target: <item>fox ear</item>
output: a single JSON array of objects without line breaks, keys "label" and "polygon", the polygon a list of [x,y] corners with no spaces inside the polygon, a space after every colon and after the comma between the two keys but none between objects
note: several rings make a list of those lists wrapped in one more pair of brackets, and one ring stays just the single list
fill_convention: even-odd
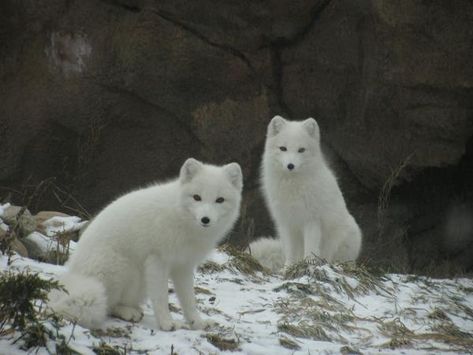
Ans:
[{"label": "fox ear", "polygon": [[201,168],[202,167],[202,163],[193,158],[188,158],[182,166],[180,170],[180,180],[183,184],[184,183],[191,181],[192,179],[198,172]]},{"label": "fox ear", "polygon": [[241,191],[243,187],[243,177],[241,168],[239,164],[234,162],[224,166],[224,169],[232,184],[234,186],[239,190]]},{"label": "fox ear", "polygon": [[313,118],[309,118],[303,121],[303,125],[306,130],[310,136],[315,138],[318,139],[320,138],[320,134],[319,127],[315,119]]},{"label": "fox ear", "polygon": [[273,117],[268,126],[268,131],[267,133],[268,137],[272,137],[278,134],[282,129],[286,122],[286,120],[281,116],[277,115]]}]

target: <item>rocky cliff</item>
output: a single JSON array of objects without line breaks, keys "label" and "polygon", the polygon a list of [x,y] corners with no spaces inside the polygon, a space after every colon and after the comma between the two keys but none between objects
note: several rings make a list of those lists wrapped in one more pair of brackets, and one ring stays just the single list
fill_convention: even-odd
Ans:
[{"label": "rocky cliff", "polygon": [[[246,238],[271,233],[271,224],[258,192],[259,165],[267,122],[277,113],[293,119],[316,117],[321,127],[326,153],[337,173],[349,206],[365,233],[364,258],[406,271],[473,268],[473,64],[473,4],[470,0],[444,1],[314,0],[218,1],[82,0],[3,0],[0,4],[0,181],[2,198],[27,199],[27,189],[53,176],[57,185],[70,192],[88,211],[95,212],[118,194],[150,181],[174,176],[187,156],[217,163],[238,160],[242,165],[246,179],[245,206],[242,220],[233,239],[243,244]],[[59,200],[38,192],[34,197],[42,208],[56,208]]]}]

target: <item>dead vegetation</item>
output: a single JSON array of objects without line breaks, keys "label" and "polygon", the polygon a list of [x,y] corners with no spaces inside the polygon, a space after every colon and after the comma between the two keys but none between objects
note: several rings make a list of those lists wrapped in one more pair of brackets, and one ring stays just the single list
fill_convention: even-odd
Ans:
[{"label": "dead vegetation", "polygon": [[270,271],[265,268],[254,258],[251,255],[228,244],[226,244],[222,246],[221,245],[220,250],[226,253],[230,256],[230,259],[227,266],[228,267],[237,271],[244,274],[253,276],[259,272],[267,275]]},{"label": "dead vegetation", "polygon": [[45,311],[44,306],[49,292],[53,289],[63,289],[57,281],[45,280],[40,278],[38,274],[26,272],[13,273],[9,271],[0,273],[0,336],[10,336],[14,338],[13,344],[18,343],[21,350],[37,349],[42,347],[46,347],[47,341],[52,340],[56,343],[56,349],[62,349],[62,353],[69,354],[75,353],[69,349],[65,336],[60,331],[62,319],[58,316]]},{"label": "dead vegetation", "polygon": [[222,351],[235,351],[239,350],[239,342],[235,339],[231,338],[223,337],[221,335],[213,333],[206,333],[205,337],[209,343],[210,343]]},{"label": "dead vegetation", "polygon": [[[287,296],[282,298],[274,304],[274,309],[280,316],[278,330],[294,337],[306,338],[352,345],[346,336],[355,336],[361,345],[373,344],[380,336],[389,339],[375,345],[380,349],[384,348],[395,349],[422,349],[434,351],[443,351],[450,348],[456,351],[467,351],[473,347],[473,333],[459,328],[452,320],[452,316],[473,321],[473,311],[463,296],[468,294],[468,288],[460,284],[442,280],[435,280],[424,277],[414,276],[397,277],[393,275],[380,275],[372,272],[364,266],[351,263],[331,265],[318,258],[309,258],[291,267],[285,274],[287,281],[275,289],[276,292],[286,292]],[[391,316],[378,317],[362,315],[353,308],[355,304],[366,307],[357,300],[366,295],[381,297],[389,304],[394,304],[395,313]],[[410,305],[398,306],[397,294],[404,286],[412,289]],[[427,312],[424,309],[428,303],[437,305]]]},{"label": "dead vegetation", "polygon": [[338,293],[342,292],[353,299],[357,295],[367,294],[372,291],[377,292],[392,293],[389,289],[382,284],[382,276],[378,276],[371,272],[365,265],[352,262],[337,264],[330,264],[318,257],[314,256],[303,260],[293,265],[285,272],[285,279],[292,279],[299,278],[304,276],[308,277],[311,282],[312,287],[317,287],[318,291],[329,295],[334,290]]}]

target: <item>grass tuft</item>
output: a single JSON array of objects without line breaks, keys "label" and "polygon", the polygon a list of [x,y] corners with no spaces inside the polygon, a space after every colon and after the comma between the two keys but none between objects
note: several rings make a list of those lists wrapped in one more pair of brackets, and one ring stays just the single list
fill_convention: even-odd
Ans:
[{"label": "grass tuft", "polygon": [[208,342],[210,343],[222,351],[235,351],[239,350],[239,344],[237,340],[229,338],[224,338],[217,334],[209,333],[205,335],[205,336]]},{"label": "grass tuft", "polygon": [[253,257],[249,254],[243,251],[239,250],[234,247],[230,245],[225,245],[220,247],[221,249],[231,257],[230,261],[228,262],[230,267],[235,269],[244,274],[254,276],[258,272],[265,274],[271,273],[265,268]]},{"label": "grass tuft", "polygon": [[25,330],[31,323],[35,323],[38,319],[38,313],[35,308],[35,302],[39,300],[45,302],[48,294],[52,289],[60,289],[64,290],[57,281],[53,281],[41,279],[38,274],[23,272],[19,273],[7,272],[0,273],[0,330],[8,323],[14,328],[21,330]]},{"label": "grass tuft", "polygon": [[293,340],[285,336],[281,336],[279,339],[279,344],[285,348],[292,350],[299,350],[300,348],[300,346]]},{"label": "grass tuft", "polygon": [[283,332],[296,337],[308,338],[319,341],[330,341],[332,340],[327,334],[322,327],[323,326],[318,325],[310,324],[304,321],[300,321],[297,325],[283,322],[284,323],[279,323],[277,327],[279,332]]}]

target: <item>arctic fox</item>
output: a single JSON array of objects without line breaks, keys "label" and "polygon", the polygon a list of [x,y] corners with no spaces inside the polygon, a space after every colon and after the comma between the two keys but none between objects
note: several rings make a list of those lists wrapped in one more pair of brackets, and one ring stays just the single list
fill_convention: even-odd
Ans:
[{"label": "arctic fox", "polygon": [[243,180],[240,166],[235,162],[221,167],[204,164],[190,157],[181,167],[179,178],[168,183],[158,184],[131,192],[117,199],[100,212],[83,233],[76,249],[67,264],[68,270],[61,280],[69,293],[54,291],[50,294],[50,306],[52,310],[63,314],[88,328],[99,327],[109,314],[130,321],[139,321],[142,316],[141,305],[147,295],[151,300],[158,325],[161,330],[172,330],[183,326],[171,318],[168,302],[168,279],[171,278],[185,317],[192,329],[201,329],[211,323],[202,320],[197,311],[193,285],[193,270],[229,231],[239,216]]},{"label": "arctic fox", "polygon": [[268,261],[276,266],[275,257],[282,249],[285,259],[285,267],[313,254],[323,258],[330,262],[354,260],[358,257],[361,246],[361,232],[356,222],[347,209],[345,202],[335,177],[325,161],[320,146],[320,131],[317,123],[312,117],[302,121],[288,121],[280,116],[274,116],[268,127],[264,154],[262,164],[262,188],[265,200],[275,225],[282,244],[278,246],[276,241],[256,242],[250,246],[255,257],[264,263]]}]

